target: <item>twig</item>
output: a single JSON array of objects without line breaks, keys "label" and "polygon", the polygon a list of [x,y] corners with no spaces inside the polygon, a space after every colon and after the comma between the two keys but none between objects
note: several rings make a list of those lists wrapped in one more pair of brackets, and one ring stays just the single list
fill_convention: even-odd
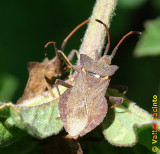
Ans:
[{"label": "twig", "polygon": [[113,15],[115,7],[116,7],[117,1],[118,0],[97,0],[93,10],[93,12],[91,16],[91,20],[86,31],[84,38],[79,51],[81,55],[82,54],[85,54],[89,56],[94,59],[97,59],[101,54],[102,49],[103,47],[106,34],[106,32],[105,27],[95,21],[95,19],[98,19],[102,21],[109,27],[110,21]]}]

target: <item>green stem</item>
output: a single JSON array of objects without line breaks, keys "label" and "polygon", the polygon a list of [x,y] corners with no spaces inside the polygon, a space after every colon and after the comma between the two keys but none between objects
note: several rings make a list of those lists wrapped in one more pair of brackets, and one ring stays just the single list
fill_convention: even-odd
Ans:
[{"label": "green stem", "polygon": [[116,6],[117,2],[117,0],[97,0],[93,10],[93,12],[91,16],[91,20],[86,31],[84,38],[79,51],[81,55],[82,54],[85,54],[89,56],[94,59],[97,59],[101,54],[102,49],[103,47],[106,34],[106,31],[104,26],[96,22],[95,19],[98,19],[102,21],[109,27],[109,25],[112,15],[113,17],[114,10]]}]

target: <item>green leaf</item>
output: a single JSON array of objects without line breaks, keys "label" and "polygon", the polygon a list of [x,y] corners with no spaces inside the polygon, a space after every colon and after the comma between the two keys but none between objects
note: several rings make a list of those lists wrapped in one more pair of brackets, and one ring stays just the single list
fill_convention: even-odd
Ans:
[{"label": "green leaf", "polygon": [[17,128],[13,127],[9,128],[5,125],[5,120],[2,118],[0,118],[0,122],[1,120],[0,125],[0,147],[8,146],[9,145],[15,142],[21,138],[25,133]]},{"label": "green leaf", "polygon": [[[151,127],[153,122],[152,117],[149,113],[139,107],[133,102],[125,98],[124,99],[124,103],[121,105],[112,109],[113,110],[108,110],[107,116],[103,122],[102,124],[104,136],[111,144],[119,146],[126,146],[124,147],[132,146],[137,143],[138,139],[137,140],[138,136],[137,135],[139,131],[139,135],[141,130],[148,125]],[[120,96],[120,94],[115,90],[110,90],[110,95],[115,96]],[[144,141],[140,141],[144,144],[142,145],[148,146],[148,144],[149,144],[147,140],[142,140]],[[158,126],[159,129],[160,127],[160,121],[158,120],[154,122],[156,122]],[[151,134],[151,132],[149,131],[145,132]],[[152,139],[151,138],[150,141],[150,145],[152,141]]]},{"label": "green leaf", "polygon": [[[158,151],[160,152],[160,143],[157,139],[157,141],[158,142],[154,143],[152,132],[153,130],[153,126],[152,124],[148,124],[141,127],[137,127],[136,130],[136,131],[138,134],[138,139],[139,143],[140,143],[145,146],[150,150],[152,151],[152,149],[154,146],[158,147]],[[157,135],[159,138],[160,134],[160,130],[158,133],[157,131]],[[153,145],[152,143],[153,141]]]},{"label": "green leaf", "polygon": [[58,99],[57,101],[53,101],[42,105],[33,106],[33,107],[16,106],[16,108],[11,108],[11,116],[17,127],[23,130],[27,130],[29,134],[41,139],[41,138],[45,138],[54,134],[58,134],[59,132],[63,127],[62,121],[57,117],[60,117],[58,107]]},{"label": "green leaf", "polygon": [[138,43],[136,47],[135,52],[134,54],[138,57],[149,56],[155,56],[160,55],[160,27],[159,29],[160,25],[160,18],[156,18],[158,19],[147,21],[145,24],[145,30],[142,34]]},{"label": "green leaf", "polygon": [[[0,103],[0,117],[2,120],[0,119],[0,122],[3,123],[1,127],[0,136],[0,142],[1,144],[6,143],[10,138],[11,140],[14,136],[14,132],[10,133],[11,129],[15,128],[19,130],[19,131],[22,130],[26,131],[33,136],[37,138],[41,139],[45,138],[54,134],[58,134],[59,132],[63,127],[62,121],[61,121],[58,108],[58,98],[59,96],[56,89],[54,88],[53,87],[53,91],[55,95],[55,99],[53,101],[53,99],[48,91],[37,97],[23,102],[22,104],[16,105],[15,105],[11,103]],[[61,87],[60,86],[60,91],[63,93],[66,89],[67,88]]]}]

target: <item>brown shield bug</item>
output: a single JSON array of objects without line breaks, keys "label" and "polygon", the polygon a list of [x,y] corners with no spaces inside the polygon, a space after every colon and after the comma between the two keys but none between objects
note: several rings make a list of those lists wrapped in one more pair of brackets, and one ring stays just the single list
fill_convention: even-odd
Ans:
[{"label": "brown shield bug", "polygon": [[[104,25],[108,33],[108,43],[103,56],[98,60],[93,60],[88,56],[84,54],[80,54],[80,67],[73,66],[67,58],[62,51],[59,51],[65,58],[68,63],[72,69],[75,69],[78,73],[77,77],[76,77],[74,82],[74,86],[71,85],[61,80],[56,80],[56,86],[59,93],[58,84],[60,84],[69,88],[60,96],[59,105],[60,116],[62,121],[64,125],[65,130],[68,132],[70,137],[75,139],[80,136],[82,136],[89,132],[99,125],[103,120],[106,115],[108,108],[108,104],[105,95],[111,79],[111,76],[116,72],[119,67],[115,65],[111,65],[111,62],[116,53],[119,46],[126,37],[134,33],[137,34],[141,34],[138,32],[132,31],[128,33],[122,38],[114,49],[111,55],[107,55],[110,47],[110,38],[109,31],[106,25],[100,20],[95,20]],[[120,97],[108,97],[109,100],[117,102],[118,103],[110,107],[111,108],[121,104],[124,100]]]}]

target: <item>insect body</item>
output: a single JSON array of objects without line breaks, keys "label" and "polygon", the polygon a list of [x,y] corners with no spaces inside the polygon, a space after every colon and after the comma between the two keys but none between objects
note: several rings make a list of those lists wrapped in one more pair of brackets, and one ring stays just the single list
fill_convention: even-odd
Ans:
[{"label": "insect body", "polygon": [[[81,53],[80,57],[80,61],[83,68],[78,71],[80,72],[75,80],[75,83],[73,87],[68,89],[60,98],[59,107],[61,118],[63,122],[65,128],[69,135],[74,137],[75,136],[82,136],[94,129],[97,126],[101,123],[106,115],[108,107],[107,105],[107,101],[105,97],[105,94],[109,84],[110,80],[109,76],[113,75],[114,73],[118,68],[119,67],[115,66],[113,71],[106,76],[100,76],[89,73],[85,70],[85,66],[83,67],[83,63],[86,58],[92,60],[87,56]],[[86,63],[91,64],[89,65],[99,64],[99,63],[92,61]],[[107,69],[108,69],[113,66],[108,66]]]},{"label": "insect body", "polygon": [[[119,46],[124,39],[129,35],[135,33],[139,32],[130,32],[123,37],[113,51],[111,55],[107,55],[109,49],[110,43],[110,39],[109,32],[105,24],[99,20],[96,20],[105,26],[108,33],[108,44],[105,51],[104,55],[100,59],[96,61],[92,59],[88,56],[84,54],[80,54],[80,63],[81,67],[73,66],[67,59],[63,52],[60,52],[66,59],[69,64],[71,68],[75,69],[78,73],[78,74],[75,80],[74,86],[69,85],[62,81],[58,80],[56,82],[69,88],[60,96],[59,106],[60,116],[66,130],[72,138],[77,138],[78,136],[82,136],[89,132],[99,125],[103,120],[106,115],[108,108],[108,104],[105,95],[110,82],[111,76],[116,72],[119,67],[115,65],[111,65],[111,61],[113,58]],[[122,103],[123,99],[120,97],[109,97],[110,100],[114,101],[119,102],[118,105]]]}]

